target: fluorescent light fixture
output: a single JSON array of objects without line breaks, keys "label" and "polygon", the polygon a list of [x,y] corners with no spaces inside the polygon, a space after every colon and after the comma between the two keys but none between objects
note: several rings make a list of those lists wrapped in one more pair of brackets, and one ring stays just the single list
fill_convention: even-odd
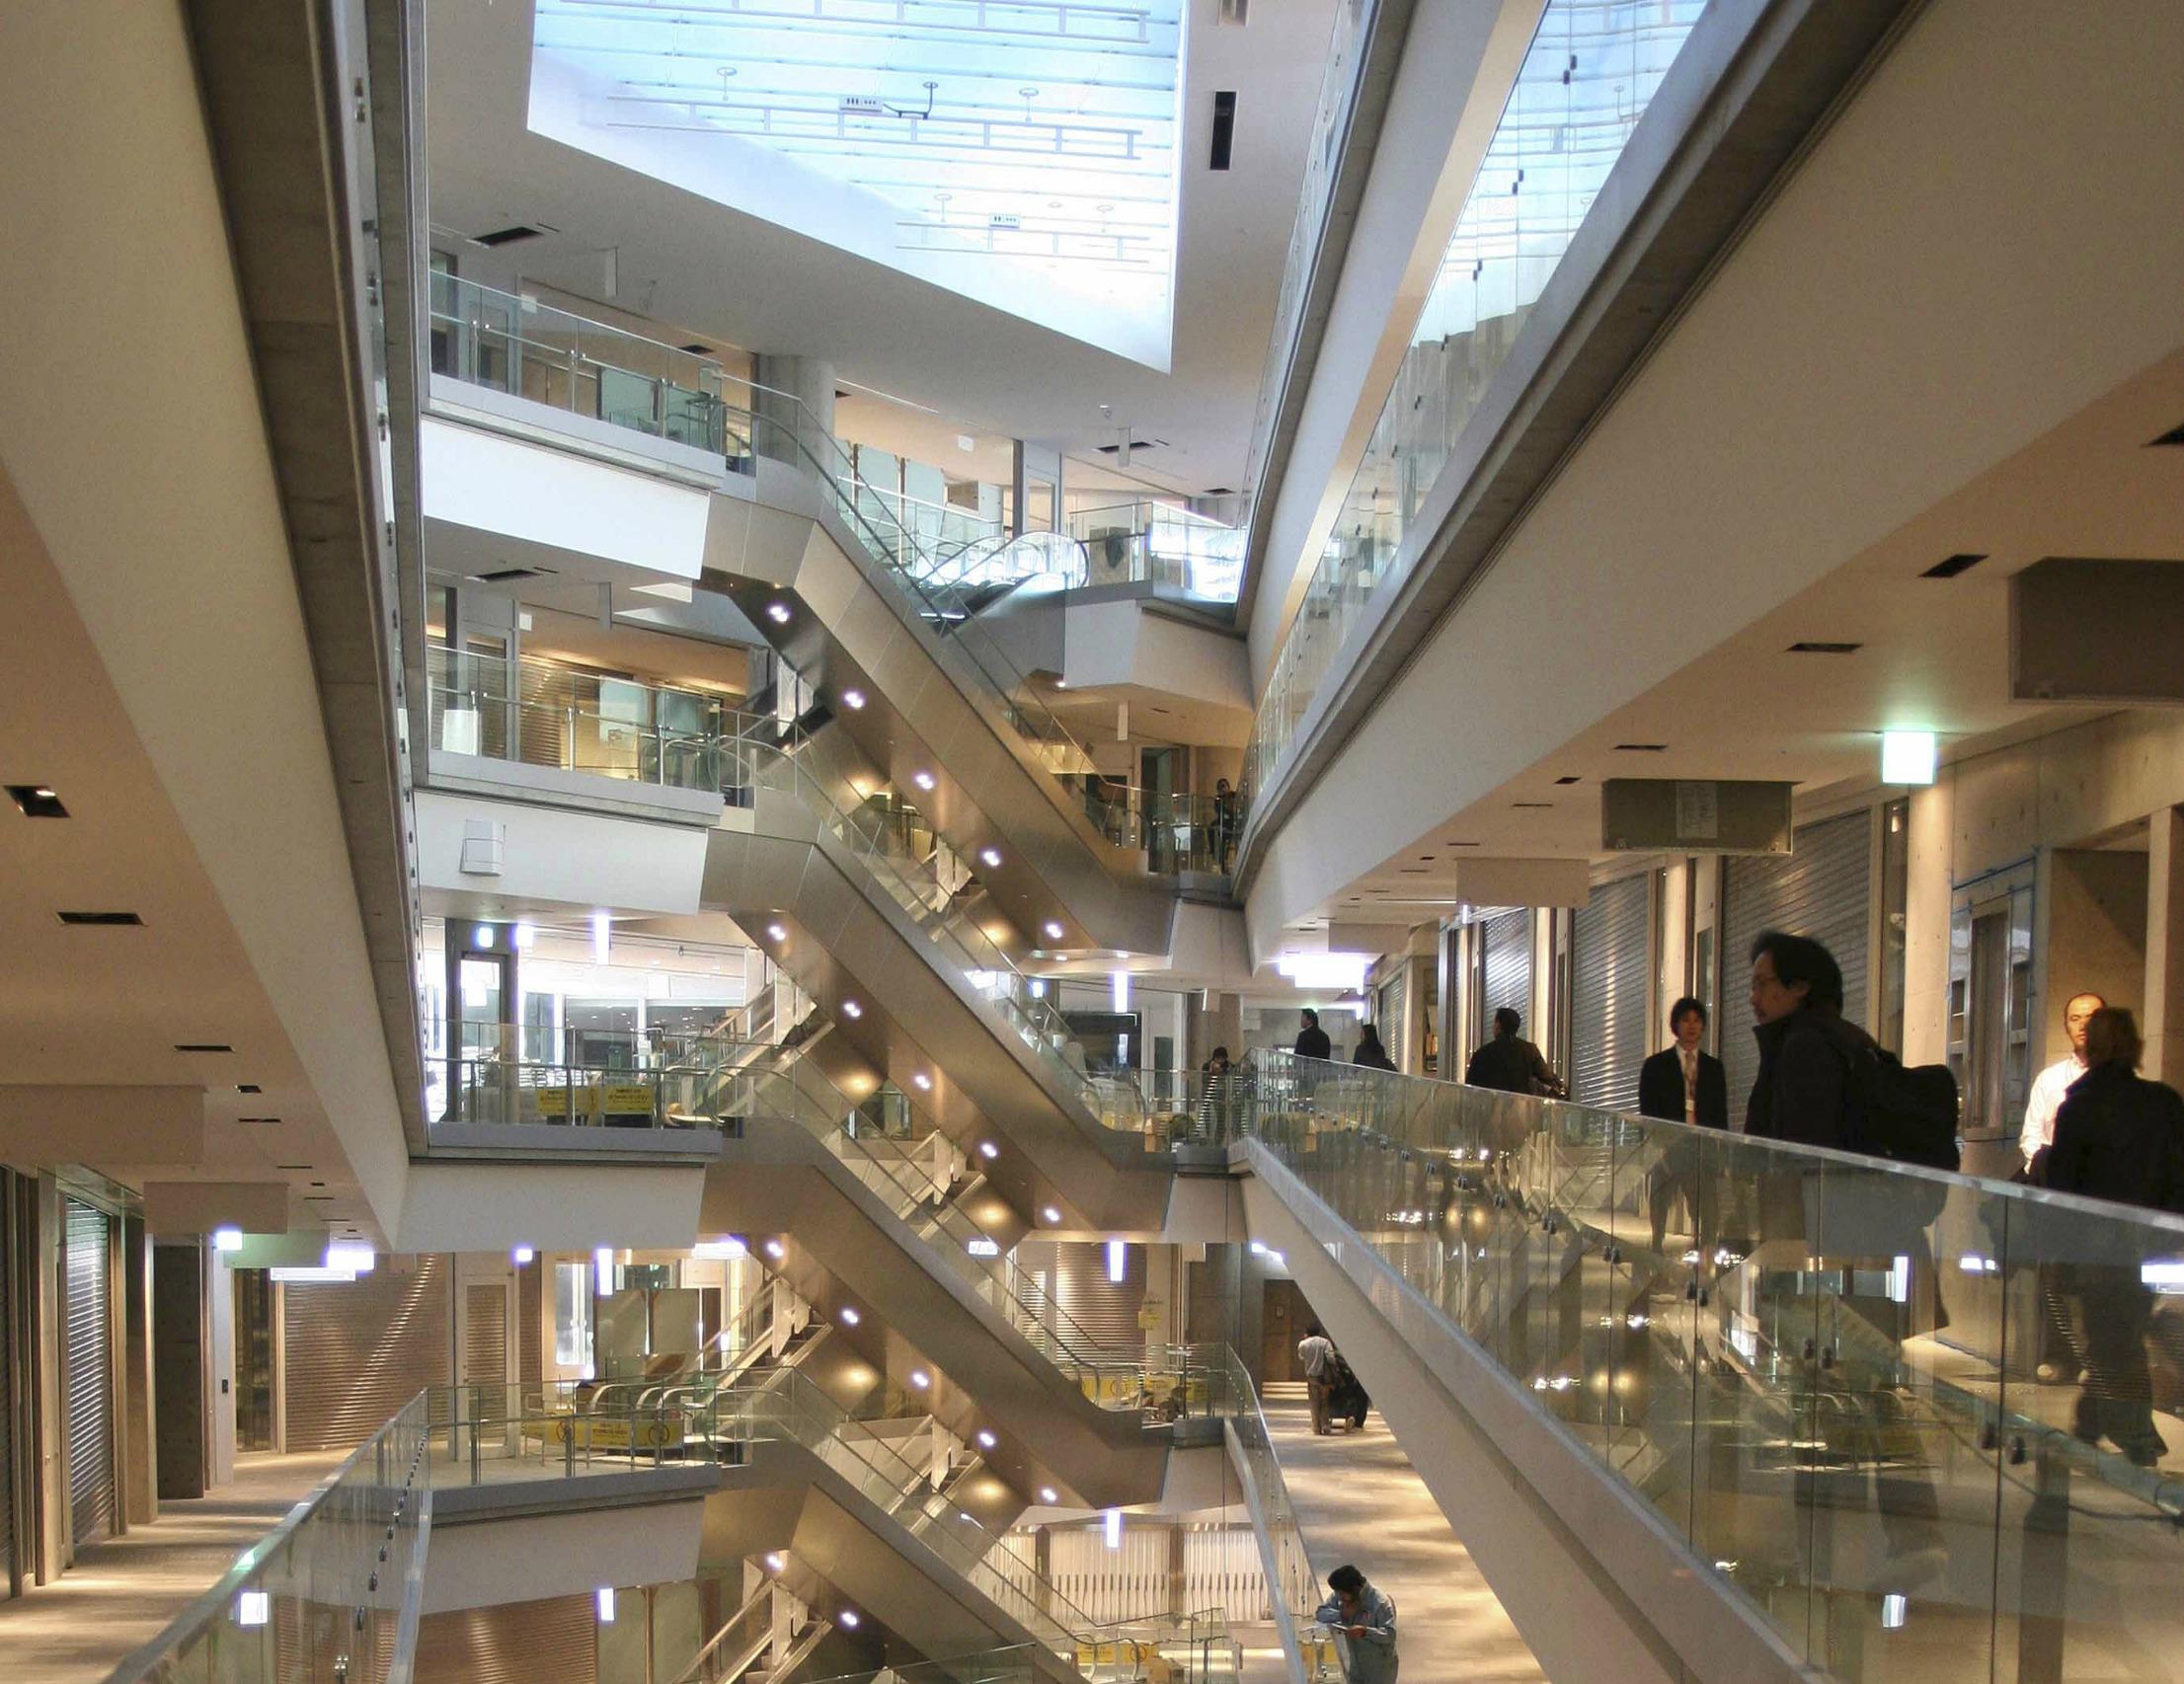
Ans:
[{"label": "fluorescent light fixture", "polygon": [[853,711],[863,709],[867,703],[865,695],[861,690],[852,688],[841,692],[840,699],[844,706]]},{"label": "fluorescent light fixture", "polygon": [[908,1378],[911,1385],[915,1388],[921,1390],[929,1389],[931,1382],[931,1375],[920,1369],[910,1371]]},{"label": "fluorescent light fixture", "polygon": [[1361,953],[1286,954],[1277,957],[1274,967],[1298,989],[1352,991],[1361,987],[1371,957]]},{"label": "fluorescent light fixture", "polygon": [[535,1249],[527,1245],[518,1245],[511,1249],[511,1260],[516,1265],[525,1265],[535,1261]]},{"label": "fluorescent light fixture", "polygon": [[844,1629],[855,1630],[861,1625],[861,1616],[853,1609],[842,1609],[838,1616],[839,1623]]},{"label": "fluorescent light fixture", "polygon": [[595,1291],[602,1295],[611,1290],[610,1280],[615,1259],[614,1249],[610,1247],[597,1247],[592,1255],[595,1276]]},{"label": "fluorescent light fixture", "polygon": [[726,1236],[718,1239],[698,1242],[693,1248],[694,1256],[703,1259],[725,1261],[739,1260],[747,1256],[747,1248],[741,1240],[733,1236]]},{"label": "fluorescent light fixture", "polygon": [[1116,969],[1111,976],[1112,1010],[1119,1015],[1128,1013],[1130,1008],[1131,976],[1127,969]]},{"label": "fluorescent light fixture", "polygon": [[596,1592],[597,1619],[600,1624],[611,1624],[615,1622],[616,1602],[616,1594],[613,1587],[599,1587]]},{"label": "fluorescent light fixture", "polygon": [[935,789],[937,782],[933,774],[925,770],[920,770],[912,774],[912,783],[922,791],[930,792]]},{"label": "fluorescent light fixture", "polygon": [[1935,781],[1938,762],[1938,741],[1936,733],[1930,730],[1884,730],[1881,735],[1881,780],[1884,784],[1913,786],[1931,785]]},{"label": "fluorescent light fixture", "polygon": [[839,1312],[839,1320],[846,1326],[854,1327],[860,1324],[862,1319],[861,1314],[854,1306],[844,1305]]},{"label": "fluorescent light fixture", "polygon": [[2155,1261],[2143,1263],[2140,1270],[2142,1284],[2165,1295],[2173,1295],[2184,1291],[2184,1262],[2166,1261]]},{"label": "fluorescent light fixture", "polygon": [[604,911],[594,911],[589,915],[593,963],[608,964],[610,957],[611,915]]},{"label": "fluorescent light fixture", "polygon": [[1103,1521],[1106,1547],[1111,1551],[1120,1549],[1122,1540],[1122,1511],[1118,1508],[1110,1508],[1105,1511]]},{"label": "fluorescent light fixture", "polygon": [[1045,1221],[1051,1224],[1058,1224],[1061,1220],[1061,1213],[1057,1208],[1050,1204],[1044,1206],[1041,1213]]},{"label": "fluorescent light fixture", "polygon": [[853,1021],[861,1018],[863,1014],[863,1009],[860,1003],[852,999],[843,1001],[841,1008],[843,1015]]},{"label": "fluorescent light fixture", "polygon": [[1058,1501],[1058,1494],[1053,1488],[1042,1486],[1039,1490],[1038,1494],[1042,1504],[1053,1505]]},{"label": "fluorescent light fixture", "polygon": [[969,1255],[983,1257],[999,1257],[1000,1249],[998,1243],[988,1238],[972,1238],[967,1243],[967,1251]]},{"label": "fluorescent light fixture", "polygon": [[782,1260],[785,1256],[785,1249],[780,1241],[776,1239],[768,1239],[764,1244],[763,1249],[768,1257],[777,1262]]},{"label": "fluorescent light fixture", "polygon": [[351,1276],[371,1273],[375,1266],[375,1254],[370,1246],[345,1242],[334,1242],[328,1246],[324,1260],[327,1268],[345,1270]]},{"label": "fluorescent light fixture", "polygon": [[785,602],[776,601],[769,604],[765,611],[768,618],[777,624],[786,624],[791,617],[791,610]]},{"label": "fluorescent light fixture", "polygon": [[979,1143],[977,1150],[982,1157],[988,1161],[994,1161],[999,1155],[999,1148],[997,1144],[991,1141],[984,1141]]},{"label": "fluorescent light fixture", "polygon": [[998,868],[1002,862],[1002,856],[996,848],[986,847],[979,850],[978,858],[983,865],[990,869]]},{"label": "fluorescent light fixture", "polygon": [[1044,932],[1050,940],[1061,940],[1065,934],[1065,928],[1057,921],[1048,919],[1043,926]]},{"label": "fluorescent light fixture", "polygon": [[997,1446],[997,1436],[988,1429],[979,1429],[975,1435],[975,1440],[981,1449],[989,1451]]},{"label": "fluorescent light fixture", "polygon": [[1127,1269],[1127,1253],[1126,1242],[1112,1239],[1106,1242],[1106,1258],[1107,1275],[1110,1282],[1120,1284],[1125,1280]]},{"label": "fluorescent light fixture", "polygon": [[215,1229],[211,1237],[215,1251],[224,1254],[239,1252],[243,1245],[244,1237],[241,1229],[231,1226],[225,1226]]},{"label": "fluorescent light fixture", "polygon": [[783,943],[787,938],[787,931],[782,924],[777,922],[768,924],[766,932],[770,939],[776,943]]},{"label": "fluorescent light fixture", "polygon": [[474,927],[473,936],[473,946],[482,949],[492,949],[495,944],[496,931],[489,925],[481,924]]},{"label": "fluorescent light fixture", "polygon": [[242,1628],[264,1627],[270,1623],[270,1593],[263,1590],[244,1590],[238,1596],[235,1612],[235,1623]]},{"label": "fluorescent light fixture", "polygon": [[1893,1258],[1889,1276],[1888,1297],[1897,1303],[1908,1303],[1910,1294],[1911,1257],[1900,1254]]},{"label": "fluorescent light fixture", "polygon": [[1882,1598],[1880,1623],[1883,1630],[1896,1630],[1905,1627],[1908,1611],[1908,1597],[1901,1593],[1885,1593]]}]

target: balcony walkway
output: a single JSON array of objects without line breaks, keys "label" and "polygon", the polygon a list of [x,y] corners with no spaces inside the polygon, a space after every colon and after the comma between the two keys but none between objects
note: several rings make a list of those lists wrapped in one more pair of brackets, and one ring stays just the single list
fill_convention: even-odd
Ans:
[{"label": "balcony walkway", "polygon": [[1263,1399],[1267,1424],[1318,1576],[1349,1561],[1396,1601],[1403,1677],[1436,1681],[1543,1681],[1545,1675],[1385,1424],[1374,1413],[1362,1432],[1314,1437],[1301,1383],[1268,1383]]},{"label": "balcony walkway", "polygon": [[239,1455],[234,1480],[197,1499],[161,1502],[159,1520],[81,1551],[74,1566],[47,1585],[32,1587],[17,1601],[0,1600],[0,1675],[13,1684],[98,1684],[127,1655],[150,1641],[178,1614],[218,1579],[239,1554],[270,1531],[289,1508],[342,1464],[347,1452]]}]

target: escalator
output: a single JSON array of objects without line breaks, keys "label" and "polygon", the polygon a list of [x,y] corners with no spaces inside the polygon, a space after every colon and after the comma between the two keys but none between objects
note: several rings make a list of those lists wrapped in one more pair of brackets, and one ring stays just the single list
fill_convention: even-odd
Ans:
[{"label": "escalator", "polygon": [[[2117,1601],[2113,1587],[2170,1572],[2184,1510],[2184,1454],[2145,1469],[2069,1431],[2077,1390],[2033,1383],[2038,1318],[2057,1284],[2149,1299],[2184,1277],[2184,1222],[2000,1185],[1447,1084],[1259,1053],[1247,1075],[1240,1166],[1254,1237],[1281,1249],[1542,1662],[1554,1677],[2058,1678],[2094,1675],[2117,1653],[2175,1655],[2178,1615]],[[2096,1375],[2090,1396],[2127,1395],[2138,1381]],[[1618,1646],[1577,1639],[1579,1609]]]}]

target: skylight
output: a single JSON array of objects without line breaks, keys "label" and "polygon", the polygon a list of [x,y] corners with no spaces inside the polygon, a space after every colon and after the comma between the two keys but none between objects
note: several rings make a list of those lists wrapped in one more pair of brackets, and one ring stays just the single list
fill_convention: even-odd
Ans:
[{"label": "skylight", "polygon": [[1180,0],[1086,5],[1062,0],[537,0],[530,120],[532,129],[734,207],[1158,366],[1166,366],[1176,237]]}]

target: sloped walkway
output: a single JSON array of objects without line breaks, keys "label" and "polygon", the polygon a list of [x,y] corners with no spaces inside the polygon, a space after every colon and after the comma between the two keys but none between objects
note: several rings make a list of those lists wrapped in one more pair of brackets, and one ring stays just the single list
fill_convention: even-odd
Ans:
[{"label": "sloped walkway", "polygon": [[1397,1602],[1401,1677],[1417,1684],[1454,1684],[1460,1681],[1541,1681],[1546,1676],[1390,1432],[1375,1414],[1361,1432],[1314,1437],[1302,1384],[1269,1383],[1263,1399],[1270,1432],[1320,1581],[1336,1566],[1352,1562]]}]

